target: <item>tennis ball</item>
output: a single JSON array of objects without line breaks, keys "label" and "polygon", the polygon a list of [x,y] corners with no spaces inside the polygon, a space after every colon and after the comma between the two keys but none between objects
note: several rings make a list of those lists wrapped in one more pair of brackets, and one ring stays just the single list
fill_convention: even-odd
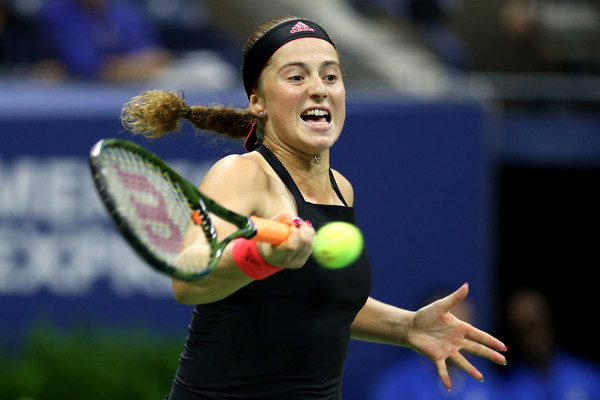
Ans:
[{"label": "tennis ball", "polygon": [[330,222],[317,231],[315,245],[313,249],[313,256],[319,264],[327,268],[337,269],[345,267],[355,261],[361,255],[364,243],[362,233],[357,227],[349,223],[343,222]]}]

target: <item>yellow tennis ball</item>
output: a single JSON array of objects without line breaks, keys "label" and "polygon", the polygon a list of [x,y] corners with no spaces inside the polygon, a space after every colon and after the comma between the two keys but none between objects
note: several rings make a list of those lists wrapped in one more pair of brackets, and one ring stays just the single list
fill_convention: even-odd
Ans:
[{"label": "yellow tennis ball", "polygon": [[315,245],[313,249],[313,256],[319,264],[325,267],[335,269],[345,267],[355,261],[361,255],[364,243],[361,231],[354,225],[344,222],[330,222],[317,231]]}]

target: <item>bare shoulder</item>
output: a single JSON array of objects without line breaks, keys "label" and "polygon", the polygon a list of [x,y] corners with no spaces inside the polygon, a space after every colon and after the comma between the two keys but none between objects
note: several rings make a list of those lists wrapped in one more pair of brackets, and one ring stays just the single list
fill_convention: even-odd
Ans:
[{"label": "bare shoulder", "polygon": [[352,185],[349,180],[336,170],[332,169],[333,174],[336,182],[344,198],[348,204],[348,206],[352,206],[354,199],[354,191]]},{"label": "bare shoulder", "polygon": [[246,214],[252,213],[261,202],[267,190],[269,179],[264,169],[257,160],[245,155],[231,155],[223,158],[216,162],[207,173],[200,185],[200,190],[207,195],[228,208],[239,213]]},{"label": "bare shoulder", "polygon": [[249,174],[256,175],[255,178],[257,178],[261,175],[265,175],[264,170],[256,160],[246,155],[241,155],[233,154],[225,157],[217,161],[211,168],[207,174],[207,177],[213,177],[220,178],[224,176],[235,179],[238,178],[241,180]]}]

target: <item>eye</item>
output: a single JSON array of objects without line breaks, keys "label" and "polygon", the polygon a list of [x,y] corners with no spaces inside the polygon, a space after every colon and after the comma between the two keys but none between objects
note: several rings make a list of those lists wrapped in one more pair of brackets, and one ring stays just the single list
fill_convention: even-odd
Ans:
[{"label": "eye", "polygon": [[331,75],[327,75],[322,79],[330,83],[332,83],[336,81],[337,79],[337,75],[329,74]]},{"label": "eye", "polygon": [[288,76],[288,80],[295,82],[300,82],[304,79],[303,76],[296,74],[298,75],[293,75],[289,77]]}]

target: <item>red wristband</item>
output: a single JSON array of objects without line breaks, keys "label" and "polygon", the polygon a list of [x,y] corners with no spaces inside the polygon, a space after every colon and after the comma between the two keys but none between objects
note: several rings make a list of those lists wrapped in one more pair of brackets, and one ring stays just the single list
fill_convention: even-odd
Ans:
[{"label": "red wristband", "polygon": [[233,259],[236,265],[248,276],[256,280],[261,280],[282,270],[283,268],[276,267],[269,264],[263,260],[258,251],[256,242],[248,239],[241,238],[236,240],[233,247],[232,252]]}]

